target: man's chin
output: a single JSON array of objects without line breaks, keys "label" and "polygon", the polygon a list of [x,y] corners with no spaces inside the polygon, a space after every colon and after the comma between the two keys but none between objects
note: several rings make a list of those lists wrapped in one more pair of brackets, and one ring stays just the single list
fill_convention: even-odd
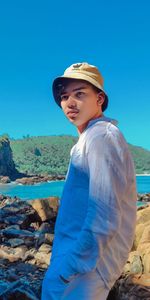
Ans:
[{"label": "man's chin", "polygon": [[76,118],[75,117],[73,118],[74,117],[70,118],[69,116],[68,120],[73,124],[76,126],[78,126],[78,122]]}]

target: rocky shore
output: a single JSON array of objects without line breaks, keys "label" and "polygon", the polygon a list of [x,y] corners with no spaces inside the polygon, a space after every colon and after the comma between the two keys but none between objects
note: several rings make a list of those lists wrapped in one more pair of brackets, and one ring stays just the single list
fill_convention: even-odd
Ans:
[{"label": "rocky shore", "polygon": [[140,194],[138,192],[137,197],[137,201],[140,201],[141,203],[141,201],[146,203],[150,203],[150,193]]},{"label": "rocky shore", "polygon": [[54,237],[54,226],[58,208],[58,198],[53,198],[53,197],[41,200],[33,200],[28,202],[22,201],[17,198],[12,198],[0,195],[0,200],[0,245],[0,299],[3,300],[7,299],[14,300],[14,299],[23,300],[34,299],[32,300],[40,299],[41,289],[41,284],[44,274],[49,263],[53,239]]},{"label": "rocky shore", "polygon": [[[41,284],[50,259],[54,235],[54,227],[59,205],[59,198],[53,197],[42,199],[38,199],[26,202],[21,200],[17,197],[13,198],[1,195],[0,196],[0,283],[0,300],[40,300],[41,296]],[[108,300],[134,300],[139,299],[146,300],[150,300],[150,205],[138,208],[137,217],[137,222],[134,243],[122,275],[115,284],[109,295]]]},{"label": "rocky shore", "polygon": [[[51,181],[55,181],[64,180],[65,178],[65,176],[63,175],[42,175],[35,175],[31,176],[31,175],[26,176],[23,174],[22,176],[21,173],[19,178],[19,176],[13,180],[15,182],[19,184],[26,185],[33,185],[37,183],[39,183]],[[11,182],[11,178],[8,176],[0,176],[0,184],[6,184]]]}]

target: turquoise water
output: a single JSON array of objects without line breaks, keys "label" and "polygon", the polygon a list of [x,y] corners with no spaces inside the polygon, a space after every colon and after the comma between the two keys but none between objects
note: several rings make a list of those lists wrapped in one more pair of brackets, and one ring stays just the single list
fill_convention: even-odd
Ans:
[{"label": "turquoise water", "polygon": [[[4,185],[0,185],[0,194],[4,194],[10,196],[17,196],[25,200],[33,199],[38,198],[44,198],[52,196],[59,196],[60,198],[63,189],[64,183],[64,181],[56,181],[54,182],[41,183],[34,185],[23,185],[12,183]],[[136,177],[137,181],[137,189],[139,193],[150,193],[150,176],[138,176]]]},{"label": "turquoise water", "polygon": [[150,193],[150,176],[136,176],[137,186],[138,193]]},{"label": "turquoise water", "polygon": [[12,183],[5,185],[0,185],[0,194],[2,194],[10,196],[17,196],[25,200],[33,199],[38,198],[44,198],[52,196],[59,196],[60,198],[63,189],[64,183],[64,181],[53,181],[51,182],[41,183],[33,185],[24,185]]}]

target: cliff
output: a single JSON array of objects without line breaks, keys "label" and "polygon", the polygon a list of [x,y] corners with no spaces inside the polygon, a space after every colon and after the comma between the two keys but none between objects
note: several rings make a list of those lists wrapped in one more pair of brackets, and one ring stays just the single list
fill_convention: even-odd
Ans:
[{"label": "cliff", "polygon": [[18,170],[17,172],[13,159],[12,152],[10,145],[9,139],[6,137],[0,137],[0,176],[7,176],[12,180],[16,178],[18,174]]}]

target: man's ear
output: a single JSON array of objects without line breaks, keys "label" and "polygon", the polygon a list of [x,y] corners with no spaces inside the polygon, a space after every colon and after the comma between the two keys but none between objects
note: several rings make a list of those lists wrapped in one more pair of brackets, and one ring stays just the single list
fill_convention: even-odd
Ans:
[{"label": "man's ear", "polygon": [[102,103],[103,104],[105,100],[105,96],[104,92],[100,91],[97,95],[98,99],[97,100],[98,105],[101,105],[102,107]]}]

